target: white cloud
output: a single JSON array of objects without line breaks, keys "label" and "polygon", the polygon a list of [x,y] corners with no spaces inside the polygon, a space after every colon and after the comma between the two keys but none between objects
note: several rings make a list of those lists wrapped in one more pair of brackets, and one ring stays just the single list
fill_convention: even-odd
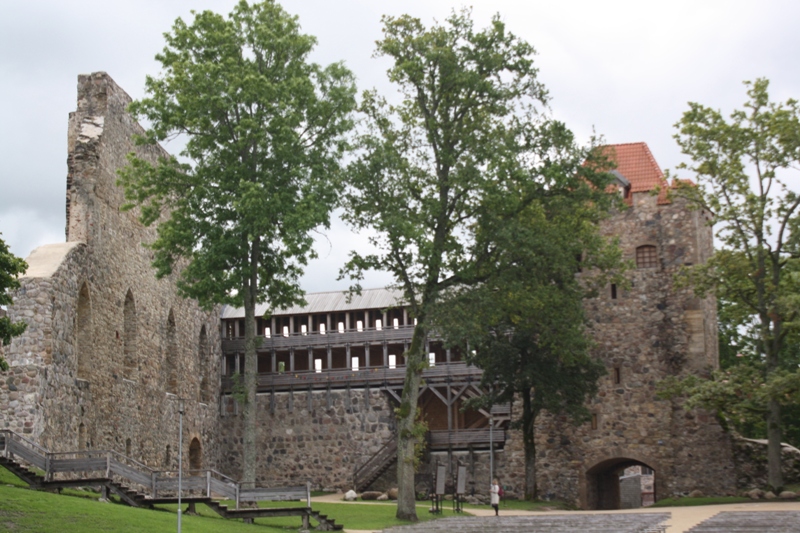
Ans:
[{"label": "white cloud", "polygon": [[[384,76],[389,61],[372,58],[375,40],[381,37],[380,15],[410,13],[429,25],[434,18],[442,21],[453,8],[472,4],[477,26],[484,26],[497,11],[512,31],[535,46],[540,74],[551,93],[553,113],[586,140],[594,128],[610,142],[646,141],[663,168],[674,168],[682,158],[672,138],[674,125],[691,99],[729,112],[746,100],[742,80],[767,76],[775,98],[800,97],[800,72],[794,67],[800,52],[800,34],[796,29],[800,5],[792,1],[719,0],[662,2],[574,0],[564,2],[504,0],[461,2],[438,0],[303,0],[283,3],[287,10],[298,15],[304,31],[319,37],[313,60],[323,63],[342,60],[357,74],[360,89],[391,90]],[[6,3],[0,20],[0,142],[0,231],[17,255],[26,255],[38,244],[63,240],[67,114],[75,107],[76,75],[104,69],[134,98],[142,96],[145,75],[159,72],[153,57],[163,46],[163,36],[178,16],[191,19],[190,10],[212,9],[227,14],[236,0],[43,0]],[[334,280],[350,249],[365,246],[366,241],[337,223],[303,281],[307,290],[324,290],[348,286]],[[364,286],[377,286],[390,281],[386,274],[365,279]]]}]

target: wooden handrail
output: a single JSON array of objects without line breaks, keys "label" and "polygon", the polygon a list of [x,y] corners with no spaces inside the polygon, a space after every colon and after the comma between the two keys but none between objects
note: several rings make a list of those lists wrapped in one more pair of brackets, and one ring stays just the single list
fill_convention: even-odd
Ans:
[{"label": "wooden handrail", "polygon": [[[40,462],[40,458],[45,458],[41,466],[45,473],[45,479],[51,480],[54,473],[61,472],[81,473],[103,470],[106,477],[114,476],[139,486],[146,487],[152,498],[157,498],[159,480],[167,491],[177,490],[177,486],[173,486],[179,472],[175,470],[159,471],[151,468],[121,453],[111,450],[83,450],[60,452],[52,452],[11,430],[3,429],[0,434],[4,436],[4,451],[8,450],[10,442],[16,442],[16,448],[21,453],[26,450],[27,455]],[[298,487],[258,488],[249,490],[243,490],[240,483],[214,469],[190,470],[186,473],[198,475],[185,476],[184,481],[189,485],[197,485],[198,480],[202,480],[207,496],[211,497],[211,477],[217,478],[224,483],[229,484],[237,502],[246,501],[249,494],[256,501],[271,493],[281,494],[288,491],[294,494],[300,494],[310,504],[310,488],[308,484]],[[118,466],[112,467],[112,457]]]},{"label": "wooden handrail", "polygon": [[[311,387],[342,386],[349,384],[382,384],[386,383],[399,384],[403,383],[406,373],[406,365],[396,365],[396,367],[380,366],[362,367],[357,370],[345,368],[325,369],[319,372],[312,370],[300,370],[271,373],[262,373],[257,376],[257,384],[259,391],[269,390],[274,387]],[[448,363],[440,363],[423,371],[423,379],[429,382],[438,382],[469,379],[479,380],[483,370],[460,361]],[[232,388],[232,376],[223,376],[222,380],[223,392],[230,392]]]},{"label": "wooden handrail", "polygon": [[392,435],[392,438],[360,467],[354,473],[354,485],[357,488],[366,480],[378,471],[386,466],[387,462],[393,458],[397,451],[397,446],[396,437]]}]

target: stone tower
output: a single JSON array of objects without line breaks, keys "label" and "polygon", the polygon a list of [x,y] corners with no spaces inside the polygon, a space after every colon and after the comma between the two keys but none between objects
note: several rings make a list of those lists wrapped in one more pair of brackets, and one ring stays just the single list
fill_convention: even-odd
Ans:
[{"label": "stone tower", "polygon": [[712,297],[697,299],[690,288],[677,288],[674,277],[681,267],[707,261],[713,250],[710,213],[689,208],[685,200],[670,194],[670,186],[644,142],[607,146],[621,176],[619,191],[629,208],[614,214],[602,224],[604,234],[618,239],[625,258],[633,267],[627,272],[629,287],[611,285],[598,297],[585,302],[597,356],[606,363],[608,375],[601,379],[599,395],[592,401],[592,421],[577,427],[553,417],[544,417],[538,431],[540,491],[562,498],[576,500],[584,508],[615,508],[619,506],[619,476],[624,468],[636,465],[655,472],[655,499],[676,495],[699,489],[710,495],[736,490],[730,436],[719,426],[713,416],[700,412],[687,412],[678,403],[656,397],[656,387],[660,380],[669,375],[705,374],[718,366],[716,300]]}]

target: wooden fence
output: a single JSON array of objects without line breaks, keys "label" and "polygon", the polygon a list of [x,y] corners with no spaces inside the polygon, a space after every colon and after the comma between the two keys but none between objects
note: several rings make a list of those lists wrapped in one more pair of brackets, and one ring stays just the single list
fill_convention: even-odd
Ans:
[{"label": "wooden fence", "polygon": [[0,430],[0,452],[2,456],[42,472],[45,481],[50,482],[67,479],[117,482],[136,489],[147,498],[155,500],[159,498],[189,495],[203,497],[235,500],[237,510],[241,502],[305,500],[310,508],[310,485],[278,488],[242,488],[242,483],[211,469],[187,471],[180,479],[178,471],[161,471],[153,469],[118,452],[106,450],[90,450],[63,452],[51,452],[11,430]]}]

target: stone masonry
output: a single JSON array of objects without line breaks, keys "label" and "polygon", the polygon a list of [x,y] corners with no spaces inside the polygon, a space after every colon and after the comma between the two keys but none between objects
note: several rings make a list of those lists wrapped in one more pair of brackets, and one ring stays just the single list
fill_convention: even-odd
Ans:
[{"label": "stone masonry", "polygon": [[135,212],[122,212],[123,192],[116,184],[117,170],[126,164],[126,155],[133,150],[152,161],[168,155],[159,148],[136,147],[131,136],[144,132],[126,111],[131,98],[103,72],[79,77],[77,111],[69,115],[66,243],[41,246],[27,259],[29,266],[8,315],[28,322],[27,331],[6,347],[5,356],[12,368],[0,379],[0,426],[24,433],[52,450],[113,449],[153,466],[174,468],[177,463],[178,434],[177,395],[186,398],[185,451],[195,437],[200,443],[206,466],[217,466],[219,325],[218,310],[206,312],[177,294],[174,277],[157,280],[151,267],[152,253],[141,244],[154,240],[155,229],[142,227]]},{"label": "stone masonry", "polygon": [[[136,211],[122,211],[123,192],[116,184],[117,173],[131,150],[153,162],[168,155],[159,147],[136,147],[131,137],[144,131],[125,110],[131,99],[104,72],[79,77],[77,110],[69,118],[66,242],[37,248],[27,260],[30,266],[8,312],[12,320],[25,320],[29,329],[3,350],[12,368],[0,376],[0,427],[20,432],[53,450],[114,449],[154,467],[177,467],[177,397],[186,398],[184,460],[195,438],[202,448],[201,464],[236,478],[241,476],[241,413],[234,395],[221,394],[222,347],[220,309],[205,311],[178,295],[175,276],[155,279],[151,252],[142,245],[155,239],[155,229],[141,226]],[[598,509],[619,504],[619,475],[625,467],[641,465],[655,470],[655,499],[701,490],[707,495],[733,493],[739,479],[758,477],[736,474],[747,460],[733,457],[732,438],[705,412],[686,412],[679,402],[657,399],[655,386],[667,375],[703,374],[718,365],[715,300],[696,298],[689,289],[676,287],[673,276],[682,266],[704,262],[713,250],[709,216],[650,188],[623,192],[630,208],[615,213],[604,223],[603,232],[618,239],[626,258],[632,262],[628,286],[611,287],[585,304],[597,353],[609,369],[591,406],[593,421],[576,427],[561,417],[542,415],[537,427],[537,467],[540,495]],[[394,404],[378,382],[374,388],[281,391],[258,395],[258,485],[311,484],[316,488],[349,490],[355,470],[382,447],[394,432]],[[503,450],[494,454],[495,474],[509,494],[523,494],[524,471],[521,434],[509,429]],[[484,495],[489,485],[489,453],[484,450],[428,454],[424,472],[436,461],[468,464],[469,489]],[[646,145],[616,145],[625,158],[635,152],[652,163],[651,172],[666,185]],[[386,489],[393,482],[391,470],[375,483]],[[637,267],[639,257],[649,257],[651,262]]]}]

